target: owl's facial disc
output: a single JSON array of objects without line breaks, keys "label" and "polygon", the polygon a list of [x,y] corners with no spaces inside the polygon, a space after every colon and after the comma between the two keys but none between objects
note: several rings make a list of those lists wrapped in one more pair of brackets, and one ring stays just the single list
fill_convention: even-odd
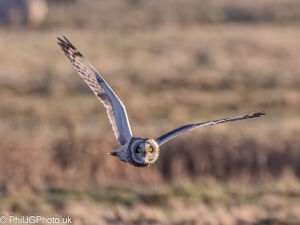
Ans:
[{"label": "owl's facial disc", "polygon": [[136,145],[134,146],[132,158],[134,159],[134,161],[140,164],[142,164],[149,165],[154,163],[157,159],[159,155],[159,148],[157,142],[152,139],[147,139],[140,142],[136,143]]}]

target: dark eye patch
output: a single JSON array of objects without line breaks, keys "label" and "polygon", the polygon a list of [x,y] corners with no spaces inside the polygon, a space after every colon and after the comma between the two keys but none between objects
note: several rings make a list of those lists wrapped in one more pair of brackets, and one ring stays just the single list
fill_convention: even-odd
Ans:
[{"label": "dark eye patch", "polygon": [[141,153],[142,151],[142,150],[139,146],[136,150],[136,153]]}]

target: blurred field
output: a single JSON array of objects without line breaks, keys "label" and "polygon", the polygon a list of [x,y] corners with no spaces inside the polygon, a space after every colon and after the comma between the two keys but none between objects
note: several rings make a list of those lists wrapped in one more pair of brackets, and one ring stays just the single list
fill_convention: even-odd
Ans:
[{"label": "blurred field", "polygon": [[289,224],[299,225],[299,213],[300,207],[299,202],[300,198],[299,185],[292,177],[286,176],[283,181],[261,185],[245,185],[238,183],[222,183],[211,180],[183,184],[138,186],[134,185],[119,187],[114,186],[94,189],[87,189],[79,191],[73,190],[51,189],[46,192],[40,193],[25,191],[13,194],[2,194],[0,209],[3,215],[36,215],[65,217],[70,216],[75,224],[154,224],[190,225],[197,224]]},{"label": "blurred field", "polygon": [[[48,18],[40,28],[0,27],[0,99],[0,213],[7,215],[13,214],[71,215],[75,220],[75,224],[289,224],[300,224],[299,182],[300,172],[300,91],[300,65],[297,61],[300,57],[299,2],[294,0],[282,1],[228,1],[131,1],[78,1],[74,4],[50,4]],[[261,111],[265,111],[269,115],[258,119],[200,129],[183,135],[162,146],[162,152],[157,164],[149,168],[136,169],[105,154],[118,147],[106,115],[106,111],[76,73],[56,44],[56,36],[66,35],[101,73],[126,105],[133,132],[137,136],[156,137],[180,125]]]}]

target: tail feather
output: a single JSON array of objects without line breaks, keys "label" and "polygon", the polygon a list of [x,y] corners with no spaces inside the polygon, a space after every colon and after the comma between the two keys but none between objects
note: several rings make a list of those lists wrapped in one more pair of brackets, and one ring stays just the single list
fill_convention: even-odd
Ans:
[{"label": "tail feather", "polygon": [[112,156],[118,156],[118,150],[115,150],[115,151],[107,153],[108,154]]}]

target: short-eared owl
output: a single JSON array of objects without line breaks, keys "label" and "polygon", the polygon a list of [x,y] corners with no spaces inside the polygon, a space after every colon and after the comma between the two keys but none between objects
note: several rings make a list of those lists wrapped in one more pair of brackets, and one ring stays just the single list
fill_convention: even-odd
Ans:
[{"label": "short-eared owl", "polygon": [[65,36],[64,39],[58,38],[58,44],[69,59],[79,74],[103,104],[105,106],[112,128],[117,139],[121,146],[120,148],[108,154],[119,157],[120,160],[137,167],[145,167],[154,164],[159,157],[160,151],[159,145],[160,146],[171,139],[183,133],[196,128],[213,125],[226,122],[253,118],[262,116],[265,113],[257,113],[229,118],[194,124],[188,124],[173,130],[155,139],[149,138],[138,138],[133,136],[131,130],[124,105],[114,92],[100,75],[88,61],[70,42]]}]

